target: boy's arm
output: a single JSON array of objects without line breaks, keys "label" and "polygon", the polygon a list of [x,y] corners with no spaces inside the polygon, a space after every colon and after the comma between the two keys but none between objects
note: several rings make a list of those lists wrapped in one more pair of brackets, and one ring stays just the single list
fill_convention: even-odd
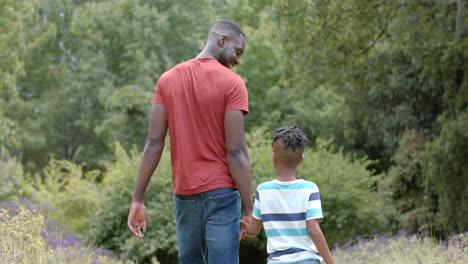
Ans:
[{"label": "boy's arm", "polygon": [[255,218],[252,218],[250,224],[242,220],[241,219],[241,223],[244,227],[245,225],[245,233],[244,237],[249,240],[253,240],[259,233],[261,229],[262,225],[262,221]]},{"label": "boy's arm", "polygon": [[319,223],[317,219],[311,219],[306,221],[307,230],[309,235],[313,241],[317,249],[323,257],[326,264],[333,264],[335,263],[332,256],[327,244],[326,240],[320,228]]}]

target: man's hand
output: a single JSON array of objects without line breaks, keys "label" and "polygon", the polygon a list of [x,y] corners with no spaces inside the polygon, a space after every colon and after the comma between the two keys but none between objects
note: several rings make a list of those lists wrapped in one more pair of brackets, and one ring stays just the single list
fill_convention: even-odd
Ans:
[{"label": "man's hand", "polygon": [[136,237],[141,238],[143,237],[142,230],[145,234],[146,232],[146,209],[143,203],[137,202],[132,202],[130,210],[128,217],[127,225],[130,230]]},{"label": "man's hand", "polygon": [[240,232],[238,238],[238,242],[240,242],[246,234],[246,229],[250,223],[252,219],[252,216],[250,215],[246,216],[244,216],[240,221]]}]

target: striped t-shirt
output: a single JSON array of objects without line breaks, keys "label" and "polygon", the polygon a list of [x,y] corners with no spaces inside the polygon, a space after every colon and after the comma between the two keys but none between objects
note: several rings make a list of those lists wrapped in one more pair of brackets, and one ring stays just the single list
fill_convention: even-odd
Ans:
[{"label": "striped t-shirt", "polygon": [[308,234],[305,220],[323,218],[319,192],[317,185],[311,182],[300,179],[286,182],[274,180],[260,184],[257,188],[253,212],[254,218],[262,221],[267,237],[268,264],[279,263],[291,263],[311,259],[323,262],[313,242]]}]

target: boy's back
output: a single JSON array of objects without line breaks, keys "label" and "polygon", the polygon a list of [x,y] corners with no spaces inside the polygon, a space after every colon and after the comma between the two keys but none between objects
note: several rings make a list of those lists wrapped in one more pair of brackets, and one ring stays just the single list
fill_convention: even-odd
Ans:
[{"label": "boy's back", "polygon": [[257,189],[253,215],[254,218],[262,221],[268,239],[267,246],[267,251],[269,255],[268,261],[273,263],[276,262],[287,262],[298,261],[309,259],[322,260],[316,248],[307,231],[306,220],[323,218],[319,192],[317,185],[311,182],[300,179],[299,180],[285,181],[274,180],[260,184]]}]

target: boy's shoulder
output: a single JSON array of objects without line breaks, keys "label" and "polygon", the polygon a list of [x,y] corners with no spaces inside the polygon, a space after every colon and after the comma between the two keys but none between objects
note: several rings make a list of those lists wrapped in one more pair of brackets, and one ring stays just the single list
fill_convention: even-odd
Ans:
[{"label": "boy's shoulder", "polygon": [[265,182],[264,182],[258,185],[257,188],[257,189],[261,190],[263,189],[267,189],[271,188],[275,186],[275,181],[273,180]]},{"label": "boy's shoulder", "polygon": [[276,189],[305,189],[303,188],[309,189],[318,190],[318,186],[313,182],[301,179],[300,179],[293,182],[282,182],[277,180],[273,180],[265,182],[262,183],[258,185],[257,190]]},{"label": "boy's shoulder", "polygon": [[311,181],[303,180],[303,185],[308,188],[317,189],[318,189],[318,187],[315,183]]}]

